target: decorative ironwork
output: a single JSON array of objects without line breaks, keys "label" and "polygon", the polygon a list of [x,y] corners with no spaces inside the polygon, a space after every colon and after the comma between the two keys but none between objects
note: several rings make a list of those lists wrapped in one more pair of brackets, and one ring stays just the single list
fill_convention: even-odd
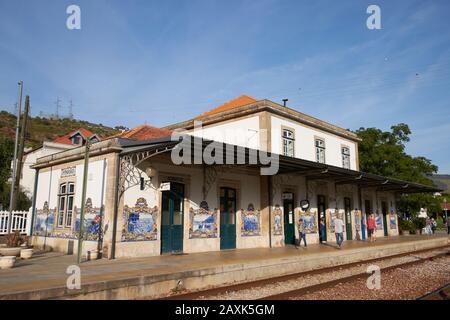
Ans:
[{"label": "decorative ironwork", "polygon": [[216,181],[219,175],[223,175],[227,173],[232,170],[233,166],[231,165],[222,165],[220,166],[206,165],[202,168],[204,168],[203,174],[204,179],[203,186],[203,199],[207,199],[206,198],[212,186]]},{"label": "decorative ironwork", "polygon": [[[171,150],[171,147],[167,147],[148,151],[140,151],[122,156],[120,158],[120,196],[127,190],[130,188],[140,184],[143,172],[143,171],[137,168],[141,164],[148,159],[158,155],[162,154]],[[147,187],[151,187],[151,182],[152,181],[148,180],[144,182]]]}]

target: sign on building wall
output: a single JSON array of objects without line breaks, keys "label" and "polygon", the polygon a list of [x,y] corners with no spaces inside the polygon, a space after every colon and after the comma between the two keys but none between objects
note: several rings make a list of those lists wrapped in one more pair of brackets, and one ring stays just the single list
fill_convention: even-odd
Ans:
[{"label": "sign on building wall", "polygon": [[163,182],[165,183],[161,183],[160,186],[160,191],[170,191],[170,182]]},{"label": "sign on building wall", "polygon": [[73,167],[69,167],[61,169],[61,178],[73,176],[77,175],[76,174],[76,166],[71,166]]}]

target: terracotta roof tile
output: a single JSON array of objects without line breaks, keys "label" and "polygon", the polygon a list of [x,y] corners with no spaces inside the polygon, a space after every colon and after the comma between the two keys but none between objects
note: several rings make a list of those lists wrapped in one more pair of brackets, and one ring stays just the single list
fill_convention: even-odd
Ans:
[{"label": "terracotta roof tile", "polygon": [[252,97],[246,95],[242,95],[215,108],[205,112],[193,119],[200,119],[217,113],[235,108],[250,104],[256,102],[257,100]]},{"label": "terracotta roof tile", "polygon": [[112,137],[117,138],[121,138],[139,141],[158,138],[168,137],[172,134],[172,130],[158,128],[146,125],[141,125],[135,128],[122,132]]},{"label": "terracotta roof tile", "polygon": [[63,136],[55,138],[52,142],[65,144],[72,145],[71,137],[78,132],[80,132],[85,138],[89,138],[93,136],[95,134],[90,131],[90,130],[83,128],[78,128],[80,129],[71,132]]}]

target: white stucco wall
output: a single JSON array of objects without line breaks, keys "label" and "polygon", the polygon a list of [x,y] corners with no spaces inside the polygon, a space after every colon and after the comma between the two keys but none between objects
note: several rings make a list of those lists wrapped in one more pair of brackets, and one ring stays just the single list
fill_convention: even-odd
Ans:
[{"label": "white stucco wall", "polygon": [[72,148],[74,146],[71,146],[60,144],[44,142],[42,147],[34,151],[27,153],[24,157],[24,163],[23,167],[20,181],[20,185],[29,198],[31,198],[33,193],[34,184],[35,176],[35,169],[29,168],[36,163],[37,159],[45,156],[53,154]]},{"label": "white stucco wall", "polygon": [[190,134],[208,139],[255,149],[259,149],[259,116],[254,116],[252,117],[244,118],[218,124],[211,125],[198,130],[191,131]]},{"label": "white stucco wall", "polygon": [[352,141],[339,136],[304,125],[293,121],[273,116],[271,118],[271,140],[272,152],[282,154],[282,126],[294,129],[295,133],[295,140],[294,149],[295,157],[316,162],[315,147],[315,136],[324,139],[326,148],[325,153],[325,158],[326,164],[342,167],[341,147],[345,145],[349,147],[350,151],[350,169],[357,170],[356,161],[357,161],[356,152],[356,143]]},{"label": "white stucco wall", "polygon": [[[61,182],[75,182],[74,207],[78,208],[78,213],[81,206],[84,165],[82,161],[76,161],[76,162],[64,164],[40,170],[39,173],[36,197],[36,210],[42,210],[45,202],[48,202],[49,210],[57,210],[59,186]],[[105,205],[108,162],[107,159],[97,159],[89,163],[89,168],[86,192],[86,199],[91,198],[93,208],[100,208]],[[46,249],[50,249],[65,252],[68,250],[68,242],[73,240],[56,235],[54,236],[33,236],[33,244],[42,247],[45,243]],[[76,216],[74,215],[71,228],[64,229],[56,229],[57,214],[55,217],[55,224],[52,230],[57,234],[60,232],[72,235],[76,221]],[[75,175],[68,177],[61,177],[62,168],[75,167]],[[96,249],[97,241],[84,241],[83,252],[90,250]],[[76,252],[76,242],[75,240],[73,252]],[[102,215],[105,216],[105,211]]]}]

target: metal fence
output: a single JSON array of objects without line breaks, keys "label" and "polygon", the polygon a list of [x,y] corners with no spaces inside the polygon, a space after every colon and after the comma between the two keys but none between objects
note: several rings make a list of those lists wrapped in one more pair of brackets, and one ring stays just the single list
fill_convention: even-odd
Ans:
[{"label": "metal fence", "polygon": [[[32,214],[31,209],[28,211],[13,211],[12,214],[11,233],[17,230],[21,232],[19,233],[30,235],[31,220]],[[9,211],[0,211],[0,235],[8,234],[7,233],[9,215]]]}]

